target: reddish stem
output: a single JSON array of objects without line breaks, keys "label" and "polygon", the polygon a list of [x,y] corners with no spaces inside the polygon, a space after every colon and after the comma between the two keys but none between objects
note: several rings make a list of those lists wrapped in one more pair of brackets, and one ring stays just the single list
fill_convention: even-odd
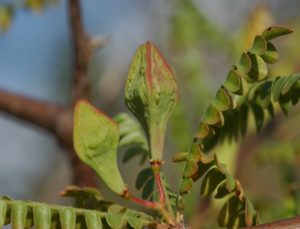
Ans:
[{"label": "reddish stem", "polygon": [[147,208],[157,209],[159,207],[158,204],[159,203],[154,202],[141,199],[130,195],[128,198],[132,201],[138,204],[145,206]]},{"label": "reddish stem", "polygon": [[163,206],[165,202],[165,195],[161,180],[160,172],[154,171],[154,175],[158,190],[160,199],[160,202]]},{"label": "reddish stem", "polygon": [[153,160],[152,162],[151,160],[151,166],[153,171],[156,184],[158,189],[159,195],[159,199],[160,203],[164,206],[166,201],[164,189],[162,184],[160,172],[161,168],[162,161],[157,160]]}]

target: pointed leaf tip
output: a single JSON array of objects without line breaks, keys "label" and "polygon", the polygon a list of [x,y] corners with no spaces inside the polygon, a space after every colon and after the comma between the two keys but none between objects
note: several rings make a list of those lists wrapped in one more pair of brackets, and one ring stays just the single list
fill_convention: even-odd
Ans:
[{"label": "pointed leaf tip", "polygon": [[151,158],[161,160],[164,146],[164,141],[167,122],[171,113],[176,105],[178,98],[177,86],[172,71],[156,47],[151,42],[147,42],[138,48],[131,64],[127,79],[125,97],[125,101],[128,108],[137,118],[143,127],[146,133],[151,152]]},{"label": "pointed leaf tip", "polygon": [[103,113],[92,106],[92,105],[85,101],[81,100],[76,104],[74,116],[74,134],[73,134],[75,150],[79,158],[96,172],[110,189],[119,195],[122,195],[126,187],[120,174],[117,163],[117,149],[119,141],[119,133],[117,125],[108,117]]},{"label": "pointed leaf tip", "polygon": [[282,26],[272,26],[263,31],[262,36],[263,37],[267,40],[270,40],[278,37],[281,36],[289,34],[293,32],[292,30],[286,27]]}]

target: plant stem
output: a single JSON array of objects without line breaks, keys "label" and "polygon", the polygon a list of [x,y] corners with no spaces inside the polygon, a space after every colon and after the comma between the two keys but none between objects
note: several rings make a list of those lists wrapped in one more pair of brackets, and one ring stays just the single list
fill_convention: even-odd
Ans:
[{"label": "plant stem", "polygon": [[176,223],[175,218],[174,218],[172,209],[169,202],[169,198],[166,194],[166,190],[165,186],[162,181],[161,176],[161,166],[162,162],[161,161],[157,161],[153,160],[155,161],[151,161],[151,165],[153,172],[155,180],[156,185],[158,190],[159,196],[159,202],[161,206],[161,207],[159,210],[162,215],[168,223],[174,226]]},{"label": "plant stem", "polygon": [[158,189],[159,195],[159,202],[163,205],[165,205],[166,199],[165,191],[162,185],[160,172],[157,170],[153,170],[154,174],[155,181]]},{"label": "plant stem", "polygon": [[128,199],[129,199],[134,202],[138,204],[142,205],[147,208],[156,209],[160,208],[159,207],[159,203],[145,200],[135,197],[131,195],[129,195]]}]

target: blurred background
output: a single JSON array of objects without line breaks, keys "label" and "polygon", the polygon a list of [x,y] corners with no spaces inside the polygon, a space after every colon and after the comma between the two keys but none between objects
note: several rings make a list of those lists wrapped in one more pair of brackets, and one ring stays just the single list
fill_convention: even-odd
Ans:
[{"label": "blurred background", "polygon": [[[281,60],[271,68],[271,76],[288,75],[300,70],[299,51],[300,26],[299,1],[261,0],[244,1],[236,0],[225,1],[219,0],[164,0],[122,0],[81,0],[85,31],[92,36],[109,36],[111,41],[108,45],[94,52],[89,65],[89,75],[92,86],[92,99],[95,104],[111,116],[127,110],[124,105],[124,85],[131,59],[138,45],[148,40],[154,42],[159,48],[175,73],[180,92],[180,101],[169,124],[165,161],[165,170],[172,187],[178,191],[178,180],[174,174],[180,175],[180,168],[171,164],[170,159],[175,152],[187,150],[202,114],[214,92],[224,79],[232,64],[236,62],[241,53],[249,47],[255,35],[272,24],[285,25],[294,30],[294,34],[275,42],[278,46]],[[72,41],[67,11],[67,0],[0,0],[0,88],[22,95],[64,105],[70,103],[72,83]],[[240,144],[226,142],[214,149],[241,181],[259,211],[263,221],[289,217],[299,213],[300,149],[299,139],[300,135],[298,112],[299,108],[295,107],[286,119],[279,111],[276,120],[267,126],[272,128],[256,136],[254,127],[250,128],[250,132]],[[72,173],[69,161],[55,137],[46,131],[31,124],[12,117],[4,111],[0,111],[0,195],[8,195],[16,199],[29,199],[54,203],[61,203],[58,193],[67,185],[72,184]],[[129,186],[134,188],[136,171],[141,169],[138,157],[120,167],[125,173],[125,179]],[[192,203],[187,211],[187,215],[196,209],[199,202],[199,191],[196,186]],[[206,218],[211,211],[216,211],[221,204],[217,203],[208,210],[202,211],[201,215],[208,225],[215,220]]]}]

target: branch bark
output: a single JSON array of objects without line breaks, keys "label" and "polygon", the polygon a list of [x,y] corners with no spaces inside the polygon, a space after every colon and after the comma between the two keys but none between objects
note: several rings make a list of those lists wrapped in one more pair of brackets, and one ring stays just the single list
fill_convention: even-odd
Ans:
[{"label": "branch bark", "polygon": [[72,95],[72,101],[74,105],[78,99],[82,99],[90,100],[90,96],[91,90],[90,81],[88,75],[88,68],[91,55],[92,51],[90,43],[90,39],[86,33],[85,33],[82,20],[81,9],[79,0],[68,0],[69,4],[68,3],[69,9],[69,18],[73,42],[74,58],[74,81]]},{"label": "branch bark", "polygon": [[23,96],[1,89],[0,90],[0,110],[11,115],[20,119],[26,121],[39,127],[46,130],[56,136],[59,141],[63,146],[68,147],[72,146],[72,113],[71,109],[66,107],[51,103],[43,101],[39,101],[32,98]]}]

